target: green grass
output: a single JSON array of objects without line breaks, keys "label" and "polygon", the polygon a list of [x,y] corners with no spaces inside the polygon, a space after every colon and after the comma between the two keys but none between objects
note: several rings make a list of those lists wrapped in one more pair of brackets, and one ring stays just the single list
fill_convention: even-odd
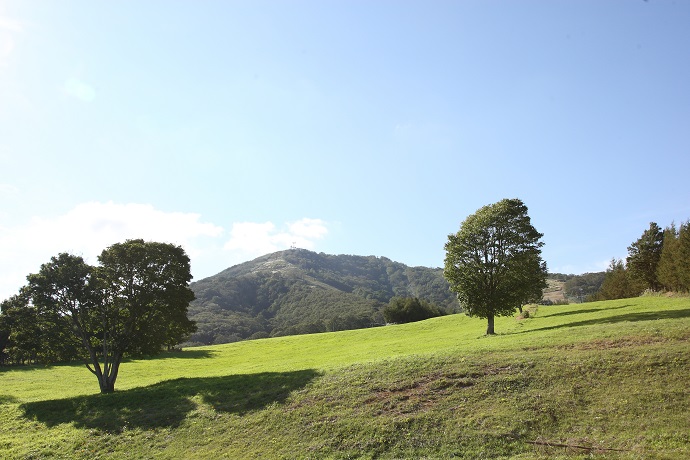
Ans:
[{"label": "green grass", "polygon": [[99,395],[96,379],[81,365],[3,369],[0,373],[0,458],[542,458],[690,458],[690,392],[686,389],[690,370],[690,298],[643,297],[616,301],[533,308],[529,319],[503,318],[496,321],[497,336],[484,337],[485,321],[459,315],[382,328],[270,339],[191,349],[146,360],[124,362],[114,395]]}]

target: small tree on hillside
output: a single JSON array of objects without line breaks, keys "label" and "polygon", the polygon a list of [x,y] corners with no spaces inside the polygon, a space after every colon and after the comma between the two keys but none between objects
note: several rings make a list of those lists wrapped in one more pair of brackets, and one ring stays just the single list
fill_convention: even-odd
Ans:
[{"label": "small tree on hillside", "polygon": [[686,292],[690,291],[690,221],[686,221],[685,223],[681,224],[679,232],[678,243],[679,248],[678,249],[677,268],[681,289]]},{"label": "small tree on hillside", "polygon": [[516,309],[527,303],[540,299],[543,290],[546,286],[547,267],[541,258],[542,236],[532,225],[525,204],[520,199],[505,199],[497,203],[483,207],[464,221],[456,234],[450,234],[445,246],[446,252],[444,275],[468,315],[488,319],[487,334],[494,334],[494,317],[512,315]]},{"label": "small tree on hillside", "polygon": [[657,268],[661,257],[664,240],[664,233],[656,223],[651,222],[649,228],[643,232],[642,236],[630,246],[628,247],[627,268],[632,279],[636,280],[642,285],[643,289],[659,290],[661,286],[657,279]]},{"label": "small tree on hillside", "polygon": [[639,296],[643,289],[641,284],[632,279],[622,260],[613,258],[606,272],[604,281],[598,293],[594,296],[593,300],[609,300],[634,297]]},{"label": "small tree on hillside", "polygon": [[657,266],[657,279],[663,288],[670,291],[681,291],[682,287],[679,275],[679,263],[678,263],[680,244],[678,230],[673,222],[671,225],[665,228],[663,235],[663,245],[659,262]]}]

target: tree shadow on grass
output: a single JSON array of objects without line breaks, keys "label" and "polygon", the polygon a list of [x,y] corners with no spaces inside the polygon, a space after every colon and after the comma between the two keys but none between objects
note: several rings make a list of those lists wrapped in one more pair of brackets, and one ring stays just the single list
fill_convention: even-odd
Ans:
[{"label": "tree shadow on grass", "polygon": [[[175,358],[176,359],[199,359],[210,358],[214,356],[218,352],[210,350],[204,350],[184,349],[186,350],[164,351],[156,355],[142,357],[148,361],[153,360],[159,360]],[[137,357],[132,359],[142,359]]]},{"label": "tree shadow on grass", "polygon": [[[625,308],[632,306],[631,304],[624,305],[613,307],[607,307],[587,309],[574,309],[552,314],[545,313],[539,316],[546,318],[549,317],[549,318],[563,316],[568,316],[578,314],[596,313],[598,312],[615,310]],[[545,310],[541,310],[542,313]]]},{"label": "tree shadow on grass", "polygon": [[[126,363],[144,359],[148,361],[167,359],[199,359],[210,358],[219,352],[211,350],[180,350],[176,351],[165,351],[157,355],[137,356],[128,356],[121,362]],[[33,371],[37,369],[42,369],[53,368],[61,366],[84,366],[83,361],[76,360],[71,362],[56,363],[38,364],[6,365],[0,366],[0,373],[7,371]]]},{"label": "tree shadow on grass", "polygon": [[15,403],[18,401],[16,397],[8,395],[0,395],[0,404],[6,404]]},{"label": "tree shadow on grass", "polygon": [[252,374],[202,378],[183,378],[162,382],[151,386],[105,394],[82,396],[66,399],[31,402],[20,406],[27,418],[52,426],[72,422],[76,427],[97,429],[108,432],[119,432],[131,428],[149,429],[178,426],[197,405],[192,398],[198,396],[216,411],[241,415],[263,408],[271,404],[284,402],[291,392],[301,389],[320,374],[312,369],[292,372]]},{"label": "tree shadow on grass", "polygon": [[517,333],[523,333],[558,329],[585,326],[605,324],[611,324],[623,322],[631,322],[648,321],[662,319],[671,319],[690,318],[690,309],[680,309],[678,310],[648,311],[647,312],[631,313],[587,320],[566,323],[558,325],[525,330]]}]

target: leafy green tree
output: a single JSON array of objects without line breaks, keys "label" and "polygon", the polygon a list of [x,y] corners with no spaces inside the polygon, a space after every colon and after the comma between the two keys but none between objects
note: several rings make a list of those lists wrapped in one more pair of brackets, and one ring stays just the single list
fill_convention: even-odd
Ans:
[{"label": "leafy green tree", "polygon": [[659,281],[664,288],[673,291],[682,292],[686,292],[690,291],[690,220],[681,224],[677,230],[674,224],[664,230],[664,243],[660,261],[657,268],[657,276]]},{"label": "leafy green tree", "polygon": [[445,315],[444,311],[424,300],[414,297],[400,298],[402,297],[394,297],[384,309],[383,314],[387,323],[406,323],[419,321],[435,317]]},{"label": "leafy green tree", "polygon": [[690,291],[690,221],[687,221],[681,225],[679,230],[678,243],[678,250],[677,267],[679,282],[681,290],[686,292]]},{"label": "leafy green tree", "polygon": [[187,317],[188,303],[195,298],[188,285],[191,279],[189,259],[181,247],[163,243],[129,240],[106,248],[98,258],[101,266],[91,267],[80,257],[64,253],[52,258],[50,262],[41,266],[39,273],[27,276],[33,302],[42,316],[62,324],[72,330],[88,355],[86,366],[97,377],[102,393],[113,392],[121,363],[125,355],[142,355],[159,353],[162,347],[181,340],[194,330],[195,325]]},{"label": "leafy green tree", "polygon": [[494,334],[494,316],[510,316],[518,308],[525,304],[539,300],[546,285],[547,267],[541,257],[542,235],[532,226],[527,207],[518,199],[505,199],[497,203],[485,206],[465,219],[457,233],[449,235],[445,248],[446,252],[444,275],[468,315],[488,319],[487,334]]},{"label": "leafy green tree", "polygon": [[75,360],[80,356],[78,346],[69,329],[64,328],[60,323],[60,318],[47,315],[41,315],[38,309],[31,304],[27,289],[23,288],[20,293],[7,299],[0,304],[0,331],[1,340],[0,351],[6,361],[20,364],[29,362],[48,363]]},{"label": "leafy green tree", "polygon": [[657,279],[657,268],[661,257],[664,240],[664,233],[660,227],[655,223],[651,222],[649,228],[643,232],[643,235],[628,248],[628,256],[626,260],[626,264],[630,277],[639,282],[643,289],[659,290],[661,286]]},{"label": "leafy green tree", "polygon": [[124,326],[120,339],[127,353],[145,355],[158,353],[162,346],[170,346],[181,342],[187,336],[196,330],[195,324],[187,318],[188,305],[195,297],[189,286],[191,278],[189,258],[181,247],[170,244],[154,242],[145,242],[140,239],[112,245],[101,253],[98,259],[100,263],[98,273],[107,294],[107,304],[113,307],[118,327]]},{"label": "leafy green tree", "polygon": [[40,349],[38,320],[35,311],[28,308],[28,298],[25,294],[25,289],[0,303],[0,354],[3,363],[13,363],[17,364],[35,361]]},{"label": "leafy green tree", "polygon": [[1,321],[3,329],[6,335],[4,354],[8,363],[21,364],[37,362],[39,353],[41,349],[40,336],[40,330],[37,324],[35,312],[30,309],[12,309],[3,312]]},{"label": "leafy green tree", "polygon": [[663,288],[670,291],[681,291],[682,287],[679,275],[679,265],[678,260],[680,256],[679,252],[680,248],[679,233],[674,223],[664,229],[663,245],[659,262],[657,266],[657,279]]},{"label": "leafy green tree", "polygon": [[604,281],[598,293],[593,298],[593,300],[609,300],[634,297],[639,296],[643,289],[642,285],[631,277],[622,259],[613,258],[606,272]]}]

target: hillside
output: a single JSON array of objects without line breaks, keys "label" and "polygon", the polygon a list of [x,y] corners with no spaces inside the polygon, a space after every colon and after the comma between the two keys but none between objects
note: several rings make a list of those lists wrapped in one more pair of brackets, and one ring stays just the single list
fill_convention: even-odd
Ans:
[{"label": "hillside", "polygon": [[579,275],[555,273],[550,273],[547,279],[548,287],[544,291],[544,299],[556,303],[562,303],[569,302],[580,303],[595,295],[600,289],[606,276],[606,272],[594,272]]},{"label": "hillside", "polygon": [[645,297],[587,304],[532,307],[529,319],[497,318],[497,336],[484,337],[484,321],[457,314],[404,325],[321,334],[275,338],[191,349],[151,359],[124,362],[116,394],[99,395],[95,378],[80,365],[16,368],[0,370],[0,448],[4,459],[38,458],[113,459],[142,458],[180,459],[255,458],[296,459],[321,458],[466,458],[511,459],[556,458],[671,459],[690,458],[690,394],[687,390],[687,370],[690,366],[690,298]]},{"label": "hillside", "polygon": [[197,299],[190,305],[189,316],[198,323],[198,331],[189,341],[196,344],[218,344],[247,339],[364,328],[384,324],[381,309],[393,296],[409,296],[424,299],[450,312],[460,311],[455,295],[451,293],[440,269],[407,266],[384,257],[324,254],[301,249],[293,249],[269,254],[248,262],[231,267],[215,275],[191,284]]}]

